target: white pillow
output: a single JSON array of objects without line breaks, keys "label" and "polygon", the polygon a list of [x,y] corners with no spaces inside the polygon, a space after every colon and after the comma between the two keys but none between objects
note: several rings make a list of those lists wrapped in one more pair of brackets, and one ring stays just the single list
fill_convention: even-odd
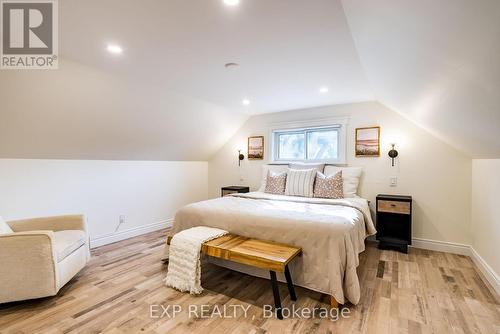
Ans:
[{"label": "white pillow", "polygon": [[267,180],[268,171],[270,171],[274,173],[282,173],[287,171],[288,169],[288,165],[263,165],[262,168],[261,184],[260,185],[259,192],[265,192],[265,191]]},{"label": "white pillow", "polygon": [[316,169],[318,172],[323,173],[325,165],[326,164],[320,163],[290,163],[289,168],[298,170],[307,169]]},{"label": "white pillow", "polygon": [[324,170],[324,174],[328,177],[336,174],[337,172],[342,171],[343,187],[343,193],[345,198],[360,197],[356,194],[358,193],[358,188],[362,171],[362,167],[339,167],[335,166],[327,165]]},{"label": "white pillow", "polygon": [[297,169],[288,169],[286,181],[285,195],[292,196],[313,197],[313,191],[314,181],[316,176],[317,170],[315,169],[295,170]]},{"label": "white pillow", "polygon": [[9,225],[4,221],[2,217],[0,217],[0,234],[4,234],[13,233],[13,232]]}]

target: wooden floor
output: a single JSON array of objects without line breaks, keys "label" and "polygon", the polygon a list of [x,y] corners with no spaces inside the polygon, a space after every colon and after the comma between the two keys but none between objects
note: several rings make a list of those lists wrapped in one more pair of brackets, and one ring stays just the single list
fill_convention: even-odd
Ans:
[{"label": "wooden floor", "polygon": [[[273,298],[269,281],[252,277],[208,264],[204,265],[202,284],[206,290],[201,296],[195,297],[165,287],[162,281],[168,268],[160,262],[166,231],[160,231],[96,249],[90,264],[55,297],[17,303],[0,305],[0,333],[9,333],[224,333],[500,333],[500,308],[498,298],[483,281],[468,257],[422,250],[411,249],[409,255],[388,251],[380,251],[372,245],[361,255],[359,273],[362,290],[361,302],[357,306],[347,305],[351,317],[334,321],[316,318],[276,320],[261,317],[263,304],[272,304]],[[208,318],[188,318],[188,304],[209,304],[212,311],[225,305],[241,305],[250,307],[246,319],[241,310],[234,319]],[[302,307],[327,307],[328,300],[325,295],[297,287],[298,300],[294,305]],[[150,305],[180,304],[184,310],[174,318],[150,318]],[[284,307],[292,307],[285,284],[280,284]]]}]

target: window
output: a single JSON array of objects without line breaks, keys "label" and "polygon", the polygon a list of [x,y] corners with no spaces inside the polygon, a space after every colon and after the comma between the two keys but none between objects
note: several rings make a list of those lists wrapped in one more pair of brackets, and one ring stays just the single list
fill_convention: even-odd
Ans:
[{"label": "window", "polygon": [[273,147],[273,161],[297,161],[326,162],[345,163],[345,150],[342,148],[345,142],[344,126],[342,124],[330,126],[276,130],[272,131]]}]

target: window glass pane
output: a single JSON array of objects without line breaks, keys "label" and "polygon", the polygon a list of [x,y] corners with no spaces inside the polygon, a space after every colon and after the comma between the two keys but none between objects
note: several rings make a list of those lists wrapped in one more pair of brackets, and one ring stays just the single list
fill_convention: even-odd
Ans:
[{"label": "window glass pane", "polygon": [[286,159],[293,160],[301,160],[305,159],[305,133],[290,133],[288,134],[282,133],[278,134],[279,146],[279,156],[278,158],[282,160]]},{"label": "window glass pane", "polygon": [[307,133],[307,160],[317,160],[338,159],[338,132],[335,128],[335,130],[323,130],[311,131]]}]

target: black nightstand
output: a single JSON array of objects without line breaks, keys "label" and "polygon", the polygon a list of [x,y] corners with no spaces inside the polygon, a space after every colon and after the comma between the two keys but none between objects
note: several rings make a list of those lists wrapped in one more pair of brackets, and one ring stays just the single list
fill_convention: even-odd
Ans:
[{"label": "black nightstand", "polygon": [[221,195],[222,197],[233,193],[248,193],[249,191],[249,187],[243,186],[227,186],[221,188]]},{"label": "black nightstand", "polygon": [[386,195],[378,195],[376,198],[377,235],[377,240],[379,240],[379,248],[396,248],[406,253],[408,252],[408,245],[411,245],[412,217],[412,196]]}]

